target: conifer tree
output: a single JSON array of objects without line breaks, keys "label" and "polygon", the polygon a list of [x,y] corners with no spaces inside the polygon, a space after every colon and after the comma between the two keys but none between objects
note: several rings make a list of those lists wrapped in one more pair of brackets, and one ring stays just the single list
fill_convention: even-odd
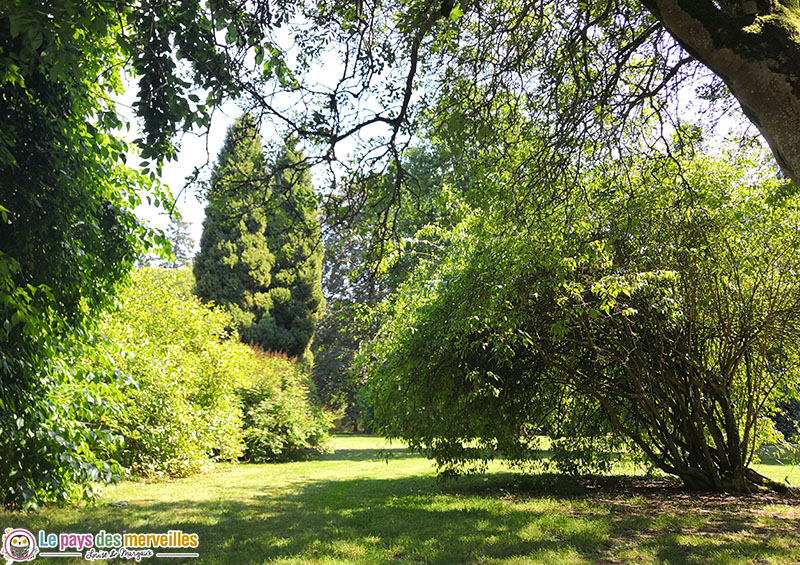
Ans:
[{"label": "conifer tree", "polygon": [[228,310],[240,335],[244,335],[249,327],[269,315],[271,308],[268,293],[275,257],[270,251],[264,233],[267,223],[264,207],[255,204],[266,201],[269,195],[269,185],[265,176],[265,158],[261,140],[254,118],[246,113],[229,128],[225,142],[212,172],[200,249],[195,261],[196,294],[205,301],[212,301]]},{"label": "conifer tree", "polygon": [[170,223],[166,230],[166,234],[169,241],[170,241],[174,257],[165,262],[165,267],[176,269],[185,268],[191,265],[195,242],[189,233],[190,224],[182,218],[172,215],[170,218]]},{"label": "conifer tree", "polygon": [[324,307],[321,285],[322,248],[316,198],[309,174],[302,162],[303,157],[294,140],[289,140],[274,162],[268,167],[255,121],[251,116],[245,115],[230,128],[213,172],[199,253],[195,261],[196,293],[203,299],[225,307],[231,314],[242,341],[255,344],[266,350],[284,352],[290,356],[309,359],[309,348],[315,325]]},{"label": "conifer tree", "polygon": [[323,251],[317,201],[307,167],[303,163],[304,157],[295,139],[289,138],[275,160],[271,182],[271,194],[265,236],[275,259],[268,296],[271,307],[270,315],[242,332],[243,339],[260,344],[267,349],[284,351],[291,356],[309,358],[309,348],[315,325],[321,316],[325,305],[321,285]]}]

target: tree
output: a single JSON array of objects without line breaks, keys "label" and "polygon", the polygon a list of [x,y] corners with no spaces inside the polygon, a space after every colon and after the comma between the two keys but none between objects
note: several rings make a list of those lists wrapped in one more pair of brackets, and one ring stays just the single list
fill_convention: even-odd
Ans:
[{"label": "tree", "polygon": [[269,217],[264,232],[268,245],[275,255],[275,263],[272,270],[272,279],[268,293],[271,308],[268,315],[242,332],[242,338],[260,345],[268,350],[281,351],[293,357],[307,358],[315,326],[326,306],[321,287],[322,262],[323,252],[317,199],[302,151],[298,148],[296,139],[288,138],[272,166],[271,187],[271,203],[267,204]]},{"label": "tree", "polygon": [[[327,146],[312,159],[327,164],[335,160],[334,145],[383,125],[386,132],[364,137],[357,162],[364,172],[392,161],[399,172],[405,148],[415,134],[426,129],[459,151],[473,195],[489,198],[481,169],[487,160],[500,158],[535,129],[551,138],[532,159],[555,165],[516,179],[520,194],[532,194],[555,179],[579,178],[576,170],[629,147],[631,115],[649,116],[658,128],[680,113],[664,111],[686,80],[695,80],[708,100],[724,97],[723,79],[761,130],[787,174],[798,181],[796,55],[797,6],[793,1],[617,0],[567,3],[550,1],[504,2],[382,2],[365,11],[362,3],[238,2],[231,1],[163,3],[146,0],[113,6],[58,0],[40,5],[6,5],[0,17],[3,42],[0,57],[3,127],[0,133],[0,162],[4,168],[3,209],[16,231],[2,240],[15,242],[0,258],[4,317],[17,332],[3,353],[14,374],[41,374],[52,349],[41,344],[86,331],[85,321],[104,303],[142,249],[116,255],[109,264],[90,251],[109,234],[136,247],[153,238],[138,232],[128,209],[136,206],[136,191],[108,192],[109,186],[147,186],[122,167],[124,152],[110,133],[121,126],[108,96],[118,85],[116,70],[129,63],[140,83],[135,109],[145,128],[137,144],[152,173],[176,152],[171,138],[178,129],[208,126],[212,108],[227,97],[244,96],[308,143]],[[311,59],[337,47],[346,71],[331,89],[316,88],[301,77]],[[300,10],[314,30],[292,30],[302,54],[290,70],[274,36]],[[11,377],[3,383],[8,399],[25,397],[42,379]],[[19,478],[6,492],[10,500],[34,500],[35,482]],[[280,93],[302,91],[307,113],[279,107]],[[16,452],[8,464],[23,476],[39,466]],[[19,414],[10,408],[2,415],[3,437],[12,438]],[[398,173],[389,206],[404,200],[405,175]],[[722,79],[697,80],[697,57]],[[58,225],[40,241],[41,231],[23,229],[25,225]],[[37,258],[38,249],[50,249],[47,262]],[[678,48],[665,32],[670,30],[686,49]],[[71,318],[68,325],[53,322],[62,315]],[[64,492],[62,483],[51,483],[54,492]],[[88,308],[76,318],[74,304]],[[158,202],[170,196],[156,191]],[[356,191],[369,185],[350,183]],[[387,151],[369,151],[382,144]]]},{"label": "tree", "polygon": [[[373,135],[387,150],[364,149],[363,168],[353,170],[353,199],[365,190],[376,166],[394,163],[398,172],[387,206],[399,207],[409,193],[401,159],[412,137],[422,131],[448,146],[457,169],[468,182],[463,193],[469,205],[502,223],[519,226],[518,217],[527,221],[517,235],[549,241],[547,233],[531,232],[530,224],[550,225],[553,211],[590,191],[586,180],[607,163],[618,163],[611,174],[637,177],[636,166],[645,156],[692,147],[696,142],[686,122],[686,92],[695,89],[693,118],[728,103],[727,83],[762,129],[777,129],[792,122],[792,104],[761,103],[776,94],[798,97],[787,92],[796,57],[779,55],[797,49],[792,34],[768,32],[773,24],[796,30],[796,7],[774,2],[757,3],[757,14],[736,14],[732,2],[646,2],[613,0],[592,2],[467,2],[380,4],[368,15],[333,8],[323,20],[346,29],[353,40],[338,43],[343,61],[357,61],[328,92],[330,116],[323,120],[312,114],[296,127],[334,141],[347,134],[385,127],[384,137]],[[417,385],[438,397],[434,402],[412,387],[401,388],[406,400],[388,393],[396,383],[386,378],[385,418],[399,429],[420,416],[420,426],[405,436],[426,437],[428,452],[457,460],[457,442],[446,443],[472,424],[455,422],[445,407],[461,406],[458,389],[472,390],[457,370],[453,373],[456,384],[446,392],[426,380],[442,368],[427,359],[431,357],[446,365],[450,350],[468,346],[462,333],[435,335],[436,320],[417,310],[426,303],[422,298],[404,311],[408,319],[423,320],[393,335],[407,345],[398,364],[419,377]],[[723,482],[741,490],[748,481],[739,462],[748,458],[734,448],[727,463],[715,462],[692,478],[697,462],[671,461],[688,482],[722,488]],[[709,27],[737,24],[739,31],[693,48],[686,39],[687,52],[668,32],[681,36],[666,6],[675,4]],[[441,319],[461,307],[464,325],[482,309],[469,292],[491,303],[497,297],[465,283],[471,291],[454,295],[437,313]],[[769,79],[768,83],[747,84],[758,100],[748,104],[742,91],[742,75],[734,80],[720,65],[723,61],[730,70]],[[359,115],[349,101],[354,90],[382,100],[379,111],[370,108]],[[492,247],[509,273],[514,271],[509,258],[518,250],[518,261],[535,260],[504,237],[504,254]],[[517,415],[510,402],[483,421],[485,437],[494,438],[490,423]],[[764,133],[785,173],[798,179],[775,139]],[[598,399],[580,404],[583,411],[605,411]],[[433,431],[435,422],[446,422],[450,428],[437,437]],[[459,358],[453,367],[469,367],[470,359]],[[628,187],[614,184],[607,188],[627,194]],[[680,159],[679,178],[691,164]],[[745,214],[761,219],[761,213],[746,207]],[[491,275],[477,280],[492,289]],[[320,33],[308,43],[330,41]],[[755,42],[736,45],[735,35]],[[485,230],[480,221],[463,229]],[[797,129],[788,125],[785,142]],[[766,121],[766,112],[783,117]],[[394,73],[381,74],[386,67],[399,69]],[[645,4],[656,6],[655,13],[643,9]],[[422,297],[436,290],[419,288]],[[371,47],[361,58],[361,44]],[[780,62],[767,64],[775,52]],[[483,382],[487,394],[497,389]],[[468,418],[465,408],[454,416]],[[502,281],[503,271],[490,273]],[[505,442],[509,451],[520,444]],[[756,61],[742,61],[743,52]],[[382,25],[388,17],[398,24]],[[505,430],[514,438],[519,430]],[[740,441],[730,432],[730,443]],[[603,418],[606,428],[613,419]]]},{"label": "tree", "polygon": [[729,0],[723,1],[641,0],[644,4],[686,51],[713,71],[725,84],[740,103],[743,111],[766,139],[777,161],[796,184],[800,184],[800,85],[796,78],[800,73],[800,42],[797,35],[800,30],[800,6],[791,0],[763,0],[759,1]]},{"label": "tree", "polygon": [[456,225],[465,213],[456,196],[459,179],[453,179],[444,148],[428,143],[409,148],[403,164],[403,171],[413,192],[400,206],[392,211],[393,217],[388,223],[395,226],[390,235],[381,232],[386,223],[382,222],[379,212],[386,209],[385,199],[393,195],[395,170],[376,178],[365,203],[359,206],[354,203],[338,206],[325,221],[325,260],[323,264],[323,284],[328,306],[316,329],[314,344],[315,360],[313,375],[318,396],[327,407],[344,410],[345,422],[354,427],[370,427],[371,409],[362,391],[367,375],[354,366],[354,360],[361,344],[373,338],[384,318],[370,315],[371,308],[397,289],[412,273],[416,264],[430,255],[439,242],[436,233]]},{"label": "tree", "polygon": [[[109,305],[140,251],[148,246],[154,235],[140,226],[131,210],[138,202],[137,190],[147,189],[150,183],[123,165],[126,145],[110,133],[121,125],[109,96],[121,88],[116,69],[123,59],[109,36],[117,16],[105,6],[55,2],[46,10],[29,10],[16,3],[0,11],[0,112],[4,124],[0,139],[0,321],[0,504],[16,508],[36,506],[40,501],[91,498],[96,494],[89,481],[112,480],[111,466],[94,456],[95,448],[109,439],[101,430],[94,430],[78,416],[84,407],[81,401],[61,406],[53,395],[65,383],[84,380],[86,391],[94,389],[87,375],[71,369],[68,361],[82,346],[96,311]],[[60,24],[69,21],[94,21],[93,33]]]},{"label": "tree", "polygon": [[[391,0],[368,6],[343,2],[302,5],[304,17],[315,25],[313,34],[296,27],[292,39],[303,53],[295,67],[270,81],[243,84],[243,93],[267,116],[323,149],[313,157],[324,164],[336,159],[333,149],[345,139],[355,139],[359,148],[351,165],[364,178],[391,163],[398,169],[412,139],[423,131],[452,144],[455,153],[478,165],[485,146],[508,147],[521,132],[504,126],[511,120],[530,125],[550,138],[538,157],[566,178],[575,177],[575,167],[626,151],[631,126],[659,141],[661,132],[669,138],[685,112],[687,85],[721,113],[733,93],[766,139],[787,175],[797,180],[794,163],[798,95],[791,81],[796,72],[798,6],[792,1],[601,0],[562,2],[553,0],[436,2]],[[318,53],[337,53],[346,70],[323,87],[303,76]],[[301,112],[282,107],[272,95],[277,88],[302,92]],[[395,194],[386,202],[397,206],[407,195],[403,173],[397,175]],[[354,191],[366,190],[369,183],[348,183]],[[531,185],[548,179],[522,179]]]},{"label": "tree", "polygon": [[310,179],[293,141],[289,141],[269,172],[258,132],[252,117],[246,114],[231,127],[213,173],[200,252],[195,262],[196,292],[203,300],[213,301],[229,310],[242,340],[259,346],[268,351],[281,351],[295,358],[307,355],[315,323],[324,307],[320,284],[322,251],[316,199]]},{"label": "tree", "polygon": [[272,305],[268,293],[276,258],[269,248],[265,235],[267,219],[263,204],[270,194],[265,174],[266,163],[260,135],[251,115],[245,114],[230,127],[212,174],[199,252],[194,262],[195,291],[202,300],[214,302],[230,312],[234,325],[242,334],[250,327],[269,315]]},{"label": "tree", "polygon": [[373,337],[376,329],[364,315],[358,305],[349,301],[336,301],[330,303],[315,330],[313,379],[316,393],[322,404],[330,409],[344,412],[345,424],[354,430],[371,428],[371,416],[365,412],[365,406],[359,403],[361,389],[366,384],[366,375],[354,369],[353,362],[362,342]]},{"label": "tree", "polygon": [[184,268],[191,265],[194,252],[194,241],[188,233],[189,224],[181,218],[176,216],[170,216],[170,225],[168,226],[166,235],[171,245],[172,254],[174,258],[169,260],[166,265],[169,268]]},{"label": "tree", "polygon": [[[154,179],[163,161],[176,155],[171,139],[178,129],[209,125],[210,108],[227,95],[236,95],[245,52],[253,48],[260,62],[269,43],[263,33],[266,27],[284,22],[287,14],[277,10],[242,15],[236,2],[161,4],[147,1],[109,4],[57,0],[44,3],[5,3],[0,11],[0,114],[4,123],[0,138],[0,317],[2,324],[0,347],[0,502],[13,508],[36,506],[41,501],[97,496],[89,482],[113,478],[108,465],[93,456],[96,444],[108,439],[102,431],[86,427],[84,399],[66,407],[53,400],[57,391],[76,379],[90,391],[92,374],[79,374],[70,368],[70,360],[88,339],[96,313],[113,302],[114,294],[127,277],[134,260],[155,243],[165,244],[163,237],[140,227],[133,212],[143,191],[158,204],[172,198]],[[152,174],[144,178],[125,166],[126,145],[114,135],[123,127],[111,98],[122,89],[118,71],[127,65],[141,82],[135,108],[145,127],[137,144]],[[205,102],[192,91],[186,76],[207,93]],[[229,42],[223,46],[216,42],[217,32],[227,32]],[[277,58],[268,71],[284,68]]]},{"label": "tree", "polygon": [[667,157],[636,166],[637,176],[614,175],[631,169],[631,164],[609,166],[584,180],[585,191],[528,224],[526,216],[508,216],[502,212],[476,213],[455,231],[447,256],[424,266],[396,298],[396,313],[363,358],[370,367],[377,419],[390,437],[399,437],[436,459],[444,472],[456,473],[501,454],[512,463],[535,464],[538,459],[536,436],[545,431],[564,444],[572,469],[578,454],[588,450],[590,464],[606,449],[606,434],[615,434],[659,469],[681,478],[691,488],[746,491],[757,485],[787,488],[768,481],[749,467],[759,443],[771,437],[772,423],[767,417],[780,401],[798,395],[800,302],[797,192],[794,187],[772,180],[733,157],[726,163],[696,157],[679,165]]}]

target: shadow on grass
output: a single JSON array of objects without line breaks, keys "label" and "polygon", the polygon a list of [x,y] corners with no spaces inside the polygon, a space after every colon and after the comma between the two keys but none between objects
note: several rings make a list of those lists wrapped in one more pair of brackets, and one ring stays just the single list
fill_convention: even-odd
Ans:
[{"label": "shadow on grass", "polygon": [[[123,508],[107,506],[81,511],[79,519],[68,525],[71,532],[162,532],[173,528],[200,535],[199,559],[170,559],[169,563],[430,563],[435,564],[488,563],[507,560],[513,563],[597,563],[624,562],[709,563],[800,562],[800,513],[775,518],[772,522],[759,519],[758,509],[770,500],[687,493],[670,481],[648,482],[628,477],[607,477],[577,480],[549,474],[524,476],[505,472],[441,483],[428,476],[346,479],[303,484],[291,495],[271,496],[268,491],[254,490],[247,499],[193,503],[140,499]],[[364,461],[386,457],[382,450],[345,450],[323,459]],[[49,524],[47,518],[31,516],[21,526],[65,532],[61,524]],[[413,456],[399,449],[398,457]],[[217,492],[222,497],[226,491],[223,484]]]},{"label": "shadow on grass", "polygon": [[400,459],[415,458],[420,458],[423,456],[410,452],[406,447],[398,447],[394,448],[370,449],[337,449],[332,453],[320,455],[316,460],[329,461],[372,461]]}]

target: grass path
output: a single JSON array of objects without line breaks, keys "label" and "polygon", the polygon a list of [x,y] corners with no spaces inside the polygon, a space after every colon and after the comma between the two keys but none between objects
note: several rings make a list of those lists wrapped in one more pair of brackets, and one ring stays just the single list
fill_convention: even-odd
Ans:
[{"label": "grass path", "polygon": [[[48,508],[36,514],[14,515],[0,512],[0,527],[25,527],[34,532],[163,532],[176,529],[200,535],[198,559],[150,559],[152,563],[236,564],[241,563],[438,563],[527,563],[800,563],[800,503],[775,496],[732,497],[687,493],[667,481],[612,477],[590,481],[573,481],[549,475],[526,476],[494,470],[490,474],[439,484],[429,461],[389,445],[394,456],[387,462],[380,452],[388,446],[379,438],[341,436],[334,438],[335,453],[313,461],[271,465],[221,466],[206,475],[168,482],[144,483],[126,482],[106,490],[106,500],[127,502],[126,506],[105,505],[94,508]],[[797,469],[764,466],[760,469],[778,480]],[[58,563],[87,563],[81,560],[43,558],[36,561]]]}]

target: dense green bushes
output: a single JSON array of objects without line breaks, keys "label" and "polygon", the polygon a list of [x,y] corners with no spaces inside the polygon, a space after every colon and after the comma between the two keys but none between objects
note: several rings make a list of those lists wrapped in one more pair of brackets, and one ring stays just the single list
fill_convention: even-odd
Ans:
[{"label": "dense green bushes", "polygon": [[691,488],[744,491],[769,483],[749,467],[759,444],[776,439],[769,417],[776,404],[800,397],[800,201],[795,187],[774,178],[771,168],[727,152],[724,159],[700,158],[681,161],[650,155],[646,162],[610,164],[587,179],[580,195],[547,203],[542,214],[534,207],[512,217],[504,211],[478,211],[453,232],[445,256],[428,261],[387,305],[392,317],[361,357],[370,370],[377,418],[385,435],[406,440],[414,448],[434,457],[446,474],[481,468],[487,459],[500,456],[510,463],[538,464],[537,436],[545,431],[564,444],[566,470],[585,471],[602,465],[609,446],[594,440],[611,434],[660,470],[678,476]]},{"label": "dense green bushes", "polygon": [[248,374],[237,391],[244,407],[245,437],[248,458],[255,462],[275,461],[300,458],[315,452],[326,451],[327,433],[332,424],[331,416],[309,402],[309,377],[304,373],[303,368],[282,355],[272,355],[256,352]]},{"label": "dense green bushes", "polygon": [[120,388],[121,410],[104,414],[99,422],[124,438],[124,447],[115,454],[122,464],[139,474],[185,476],[208,465],[215,459],[236,459],[242,451],[241,412],[234,391],[242,362],[250,357],[250,351],[224,332],[229,320],[224,312],[204,307],[198,300],[177,291],[177,272],[146,268],[134,273],[135,283],[122,294],[122,309],[104,317],[99,328],[108,340],[99,347],[106,348],[112,366],[107,369],[129,376],[128,384]]},{"label": "dense green bushes", "polygon": [[[226,332],[231,320],[223,310],[207,308],[196,297],[183,294],[178,288],[179,271],[144,268],[134,273],[135,284],[123,293],[121,310],[103,318],[100,328],[107,338],[99,347],[105,352],[106,373],[126,376],[121,380],[109,382],[106,396],[117,396],[118,409],[104,411],[96,417],[97,427],[107,429],[123,438],[124,444],[110,454],[135,474],[185,476],[209,466],[216,460],[235,460],[244,453],[245,438],[253,459],[260,461],[286,457],[299,450],[318,447],[324,442],[329,425],[327,419],[312,406],[295,365],[286,359],[272,359],[251,349]],[[243,408],[247,409],[247,418],[243,418]]]},{"label": "dense green bushes", "polygon": [[[21,433],[33,422],[39,425],[10,451],[0,452],[0,468],[8,469],[0,500],[11,508],[35,507],[39,502],[93,500],[99,495],[99,484],[117,479],[127,470],[134,475],[182,477],[207,468],[218,460],[235,460],[243,456],[257,462],[292,459],[325,450],[332,418],[313,404],[306,367],[284,357],[256,352],[227,331],[232,322],[224,310],[203,305],[200,300],[182,289],[190,287],[183,271],[143,268],[133,273],[133,283],[119,294],[119,309],[101,316],[93,333],[62,341],[63,347],[50,355],[42,405],[31,411],[35,418],[19,416],[16,423]],[[51,453],[53,443],[62,447],[59,466],[42,465],[40,455]],[[23,469],[46,478],[35,484],[26,479]]]}]

